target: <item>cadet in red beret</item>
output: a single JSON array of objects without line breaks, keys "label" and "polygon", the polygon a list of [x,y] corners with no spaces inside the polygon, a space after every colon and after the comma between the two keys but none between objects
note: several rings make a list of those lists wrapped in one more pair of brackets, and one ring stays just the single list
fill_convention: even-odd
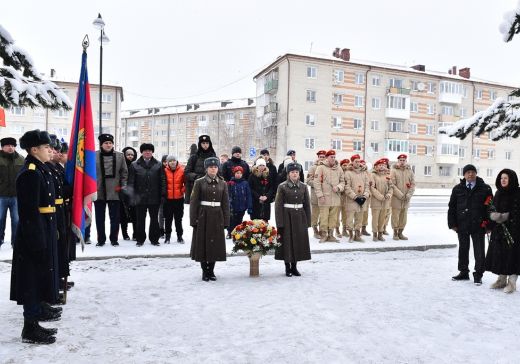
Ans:
[{"label": "cadet in red beret", "polygon": [[306,182],[311,188],[310,194],[311,198],[311,225],[313,228],[314,239],[320,239],[320,236],[318,227],[320,215],[320,209],[318,204],[318,200],[314,184],[314,179],[316,171],[319,165],[326,160],[326,156],[327,152],[324,150],[320,150],[316,153],[318,158],[310,168],[309,168]]},{"label": "cadet in red beret", "polygon": [[354,154],[356,155],[351,156],[350,161],[353,162],[355,162],[353,161],[357,159],[361,159],[361,158],[359,154]]},{"label": "cadet in red beret", "polygon": [[407,213],[411,198],[413,196],[415,189],[415,176],[409,164],[407,164],[407,154],[402,154],[398,156],[398,162],[393,165],[391,171],[391,179],[393,186],[393,194],[391,206],[392,210],[391,222],[394,233],[392,238],[395,240],[409,240],[403,233],[407,220]]}]

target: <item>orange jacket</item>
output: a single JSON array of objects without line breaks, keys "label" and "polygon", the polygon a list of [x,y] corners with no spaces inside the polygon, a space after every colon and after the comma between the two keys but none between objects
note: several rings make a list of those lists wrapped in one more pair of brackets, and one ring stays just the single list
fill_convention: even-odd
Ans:
[{"label": "orange jacket", "polygon": [[163,186],[164,196],[165,197],[170,200],[173,199],[179,199],[184,198],[185,189],[184,176],[184,168],[179,163],[174,172],[169,167],[165,167],[164,170],[163,180],[164,182]]}]

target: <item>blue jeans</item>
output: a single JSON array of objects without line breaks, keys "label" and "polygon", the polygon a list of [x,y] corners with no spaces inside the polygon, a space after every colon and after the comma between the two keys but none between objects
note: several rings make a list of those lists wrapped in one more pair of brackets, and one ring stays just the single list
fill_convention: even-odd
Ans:
[{"label": "blue jeans", "polygon": [[15,197],[0,197],[0,245],[4,244],[5,229],[7,213],[8,208],[10,210],[11,226],[11,245],[13,245],[15,241],[16,235],[16,231],[19,219],[18,213],[17,198]]}]

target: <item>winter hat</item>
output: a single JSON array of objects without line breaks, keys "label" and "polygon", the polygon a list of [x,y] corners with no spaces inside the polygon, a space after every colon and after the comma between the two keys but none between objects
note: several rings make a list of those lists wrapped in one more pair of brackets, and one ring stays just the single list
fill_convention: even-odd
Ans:
[{"label": "winter hat", "polygon": [[256,160],[255,165],[255,166],[259,166],[261,165],[266,166],[266,161],[262,158],[260,158]]},{"label": "winter hat", "polygon": [[340,166],[341,166],[345,164],[349,164],[350,162],[350,160],[348,159],[343,159],[342,161],[341,159]]},{"label": "winter hat", "polygon": [[477,173],[477,170],[475,166],[471,164],[468,164],[463,167],[463,175],[468,171],[475,171],[473,172]]},{"label": "winter hat", "polygon": [[168,155],[162,155],[161,159],[161,163],[166,162],[164,161],[168,161],[167,160]]},{"label": "winter hat", "polygon": [[320,150],[316,153],[318,157],[321,155],[325,155],[328,153],[324,150]]},{"label": "winter hat", "polygon": [[292,171],[298,170],[296,171],[301,171],[301,165],[297,163],[292,162],[288,164],[286,168],[287,172],[288,173]]},{"label": "winter hat", "polygon": [[374,163],[374,167],[375,167],[381,164],[386,164],[386,161],[382,160],[384,159],[382,158],[378,160]]},{"label": "winter hat", "polygon": [[295,150],[291,150],[293,149],[289,150],[288,150],[286,155],[289,156],[295,155],[296,154]]},{"label": "winter hat", "polygon": [[233,154],[238,153],[242,153],[242,151],[240,147],[238,146],[234,146],[232,149],[231,153]]},{"label": "winter hat", "polygon": [[407,159],[407,155],[405,154],[401,154],[397,157],[398,161],[400,159]]},{"label": "winter hat", "polygon": [[154,150],[154,145],[150,143],[142,143],[140,147],[140,153],[142,153],[147,150],[152,152],[153,154]]},{"label": "winter hat", "polygon": [[61,144],[56,135],[54,134],[49,134],[49,136],[51,140],[50,146],[55,150],[59,152],[61,149]]},{"label": "winter hat", "polygon": [[260,155],[270,155],[268,149],[263,149],[260,151]]},{"label": "winter hat", "polygon": [[356,155],[351,156],[350,160],[352,161],[350,162],[355,162],[353,161],[357,159],[361,159],[361,158],[359,154],[354,154]]},{"label": "winter hat", "polygon": [[41,131],[38,129],[35,130],[32,130],[25,133],[19,140],[21,148],[26,150],[32,147],[38,147],[38,146],[52,143],[49,134],[45,131]]},{"label": "winter hat", "polygon": [[133,148],[129,146],[124,148],[123,148],[122,152],[126,157],[126,153],[127,151],[131,151],[134,157],[134,160],[137,156],[137,151]]},{"label": "winter hat", "polygon": [[167,162],[173,161],[177,161],[177,157],[173,155],[168,155],[166,159]]},{"label": "winter hat", "polygon": [[114,136],[110,134],[100,134],[98,137],[98,138],[100,145],[104,143],[105,142],[109,141],[113,143],[114,143]]},{"label": "winter hat", "polygon": [[207,142],[211,144],[211,140],[209,136],[207,135],[200,135],[199,138],[199,145],[203,142]]},{"label": "winter hat", "polygon": [[243,174],[244,172],[243,168],[241,166],[237,166],[233,168],[232,171],[233,175],[237,173],[237,172],[241,172]]},{"label": "winter hat", "polygon": [[0,139],[1,148],[2,147],[9,145],[16,147],[17,145],[16,139],[11,137],[7,137]]},{"label": "winter hat", "polygon": [[61,145],[61,153],[68,153],[69,150],[68,143],[64,142]]},{"label": "winter hat", "polygon": [[220,166],[220,162],[218,158],[214,157],[209,157],[204,160],[204,169],[206,169],[209,167],[214,166],[218,167]]},{"label": "winter hat", "polygon": [[327,156],[325,157],[334,156],[336,155],[336,152],[333,150],[328,150],[330,151],[327,151],[325,155]]}]

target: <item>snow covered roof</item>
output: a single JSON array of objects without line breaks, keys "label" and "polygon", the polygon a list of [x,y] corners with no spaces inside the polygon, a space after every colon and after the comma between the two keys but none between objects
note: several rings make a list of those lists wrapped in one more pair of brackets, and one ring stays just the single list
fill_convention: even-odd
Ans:
[{"label": "snow covered roof", "polygon": [[277,57],[277,59],[265,67],[253,77],[255,79],[278,64],[285,59],[290,57],[297,58],[303,58],[311,60],[332,62],[337,64],[361,66],[405,72],[412,74],[432,76],[461,81],[482,83],[510,88],[517,88],[518,85],[505,84],[473,77],[468,79],[455,74],[450,74],[446,72],[433,70],[419,71],[407,66],[390,64],[381,62],[363,60],[353,59],[346,61],[340,58],[335,57],[331,55],[327,55],[319,53],[287,53],[282,56]]},{"label": "snow covered roof", "polygon": [[122,110],[122,118],[135,118],[151,116],[191,113],[196,113],[212,111],[221,111],[248,108],[254,108],[256,105],[256,100],[255,96],[250,98],[234,99],[206,102],[186,104],[171,106],[143,108],[144,109],[126,110]]}]

